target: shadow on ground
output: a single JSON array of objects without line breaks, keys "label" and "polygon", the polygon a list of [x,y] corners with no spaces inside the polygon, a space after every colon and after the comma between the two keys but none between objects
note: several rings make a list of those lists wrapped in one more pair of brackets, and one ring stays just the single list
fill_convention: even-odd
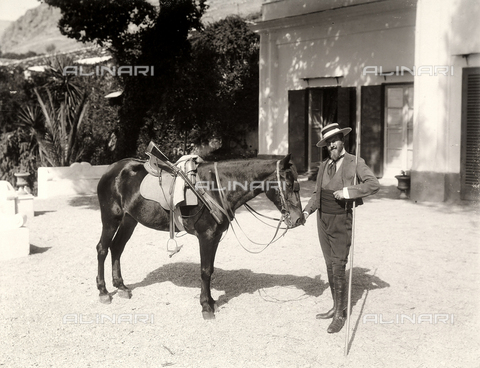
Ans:
[{"label": "shadow on ground", "polygon": [[438,212],[449,214],[460,213],[464,213],[478,216],[480,213],[480,203],[475,201],[457,200],[456,201],[450,200],[443,202],[433,202],[425,201],[419,202],[415,201],[410,198],[410,192],[408,198],[400,198],[400,191],[394,184],[386,184],[381,182],[381,186],[379,192],[365,199],[366,202],[371,201],[375,202],[375,201],[388,199],[389,200],[393,200],[397,203],[403,203],[410,204],[413,206],[418,206],[422,208],[429,209]]},{"label": "shadow on ground", "polygon": [[68,204],[73,207],[84,207],[88,209],[96,210],[100,209],[98,199],[96,195],[90,195],[88,196],[81,196],[73,197],[70,199]]},{"label": "shadow on ground", "polygon": [[[362,268],[355,267],[353,268],[352,285],[352,308],[356,305],[359,300],[362,299],[363,294],[365,291],[365,296],[363,297],[363,301],[360,307],[359,314],[357,319],[353,328],[352,334],[348,342],[347,351],[349,351],[354,341],[357,332],[359,327],[360,321],[362,320],[364,308],[371,290],[380,289],[390,287],[390,285],[376,276],[375,277],[376,269],[373,275],[366,274],[370,270]],[[348,279],[348,272],[347,277]]]},{"label": "shadow on ground", "polygon": [[53,210],[48,210],[46,211],[34,211],[34,217],[41,216],[47,213],[53,212],[57,212]]},{"label": "shadow on ground", "polygon": [[[304,291],[305,295],[317,297],[323,294],[325,290],[329,289],[328,283],[322,279],[322,274],[313,278],[305,276],[283,275],[276,275],[260,273],[255,273],[248,269],[234,270],[225,270],[216,267],[212,280],[212,288],[225,292],[216,303],[220,306],[227,303],[232,299],[246,293],[251,294],[262,289],[277,287],[294,287]],[[143,281],[128,286],[131,290],[169,281],[178,286],[200,289],[200,264],[182,262],[173,264],[167,264],[149,273]],[[360,300],[365,290],[372,290],[391,286],[377,277],[368,273],[368,269],[356,267],[353,272],[352,295],[352,306]],[[328,297],[332,297],[329,290]]]},{"label": "shadow on ground", "polygon": [[30,255],[36,254],[40,254],[45,252],[49,250],[52,247],[39,247],[32,244],[30,244]]},{"label": "shadow on ground", "polygon": [[474,223],[478,223],[480,219],[480,203],[475,201],[468,201],[462,200],[460,201],[438,202],[412,202],[412,204],[438,212],[449,214],[468,214],[474,216],[471,219]]}]

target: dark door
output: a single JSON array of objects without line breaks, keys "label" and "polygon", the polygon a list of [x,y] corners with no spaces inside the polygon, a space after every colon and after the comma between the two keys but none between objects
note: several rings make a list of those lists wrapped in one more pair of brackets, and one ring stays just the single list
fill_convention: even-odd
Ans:
[{"label": "dark door", "polygon": [[461,178],[461,198],[467,200],[480,200],[480,68],[464,68],[462,79],[462,125]]},{"label": "dark door", "polygon": [[305,172],[307,169],[308,146],[307,117],[307,104],[306,100],[307,92],[306,90],[296,90],[294,91],[288,91],[288,99],[289,103],[288,110],[288,141],[289,153],[292,153],[292,159],[296,167],[299,172]]},{"label": "dark door", "polygon": [[355,137],[356,93],[355,87],[344,88],[340,87],[325,87],[323,88],[314,88],[305,90],[289,91],[288,95],[289,105],[289,140],[289,150],[293,155],[293,159],[299,171],[304,171],[316,168],[325,156],[326,158],[326,153],[316,146],[321,137],[321,129],[326,125],[333,122],[338,122],[341,127],[351,127],[353,131],[347,136],[346,145],[347,152],[355,153]]},{"label": "dark door", "polygon": [[321,138],[321,128],[336,121],[342,128],[351,127],[352,131],[346,138],[345,143],[345,147],[348,152],[354,154],[355,150],[356,118],[356,91],[355,87],[326,87],[324,88],[315,88],[309,90],[309,107],[308,111],[310,131],[310,145],[309,168],[316,167],[327,155],[326,149],[321,149],[315,146]]}]

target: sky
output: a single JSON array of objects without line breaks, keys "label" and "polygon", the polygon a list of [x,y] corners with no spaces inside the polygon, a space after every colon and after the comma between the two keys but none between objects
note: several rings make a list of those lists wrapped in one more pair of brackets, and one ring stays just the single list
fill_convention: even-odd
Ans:
[{"label": "sky", "polygon": [[0,0],[0,20],[6,20],[13,21],[17,20],[20,16],[24,15],[27,10],[34,8],[40,5],[40,2],[37,0]]}]

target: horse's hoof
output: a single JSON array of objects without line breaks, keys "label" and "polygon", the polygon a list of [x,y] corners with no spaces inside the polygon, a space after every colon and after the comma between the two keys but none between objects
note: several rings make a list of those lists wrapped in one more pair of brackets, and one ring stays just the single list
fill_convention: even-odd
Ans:
[{"label": "horse's hoof", "polygon": [[202,313],[204,320],[214,320],[215,318],[215,314],[213,312],[209,312],[203,311]]},{"label": "horse's hoof", "polygon": [[118,289],[118,296],[122,298],[129,299],[132,297],[132,293],[131,290],[126,290]]},{"label": "horse's hoof", "polygon": [[103,294],[99,296],[99,299],[102,304],[111,304],[112,301],[112,297],[108,294]]}]

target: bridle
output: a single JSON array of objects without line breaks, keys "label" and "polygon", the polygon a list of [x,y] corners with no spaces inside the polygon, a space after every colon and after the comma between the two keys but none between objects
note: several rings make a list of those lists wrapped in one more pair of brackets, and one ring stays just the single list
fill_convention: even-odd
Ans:
[{"label": "bridle", "polygon": [[[276,177],[278,185],[278,193],[280,200],[280,211],[282,215],[281,219],[278,219],[262,215],[256,211],[250,206],[246,204],[243,205],[258,214],[269,219],[277,221],[286,222],[285,220],[292,218],[288,209],[286,196],[283,189],[280,172],[280,159],[276,163]],[[234,214],[227,202],[224,192],[222,190],[218,190],[221,204],[219,207],[221,212],[225,214],[230,222],[234,219]],[[293,187],[292,189],[296,196],[299,202],[299,193],[300,187],[298,181],[294,177]],[[217,163],[215,161],[214,166],[216,181],[217,188],[222,188],[219,175]],[[286,183],[286,177],[285,180]]]},{"label": "bridle", "polygon": [[[288,225],[285,220],[290,220],[291,218],[290,211],[288,210],[287,203],[284,192],[283,192],[281,179],[280,172],[280,160],[278,160],[276,164],[276,175],[278,183],[278,188],[281,205],[281,209],[280,211],[282,215],[283,220]],[[299,198],[299,184],[297,180],[295,179],[293,183],[293,191],[297,197],[298,200]],[[286,183],[286,179],[285,177],[285,181]]]},{"label": "bridle", "polygon": [[[230,222],[234,220],[239,228],[251,243],[264,246],[264,248],[259,251],[252,251],[246,248],[240,241],[233,227],[232,230],[239,243],[247,252],[257,254],[262,252],[272,244],[284,236],[289,229],[288,223],[286,221],[291,218],[290,212],[288,209],[286,196],[283,189],[280,172],[280,159],[276,163],[276,177],[278,184],[278,193],[280,200],[280,209],[281,215],[280,219],[273,218],[259,213],[247,204],[243,204],[249,212],[253,212],[261,216],[278,222],[275,233],[270,241],[266,244],[258,243],[252,240],[247,236],[234,216],[232,211],[226,200],[225,195],[222,190],[219,190],[219,194],[221,205],[221,212],[225,214]],[[293,185],[293,191],[299,201],[299,189],[300,189],[298,181],[295,178]],[[217,185],[217,188],[222,188],[221,185],[217,165],[215,161],[214,166]],[[280,229],[286,230],[281,235],[276,238]],[[281,228],[283,221],[287,225],[285,228]]]}]

